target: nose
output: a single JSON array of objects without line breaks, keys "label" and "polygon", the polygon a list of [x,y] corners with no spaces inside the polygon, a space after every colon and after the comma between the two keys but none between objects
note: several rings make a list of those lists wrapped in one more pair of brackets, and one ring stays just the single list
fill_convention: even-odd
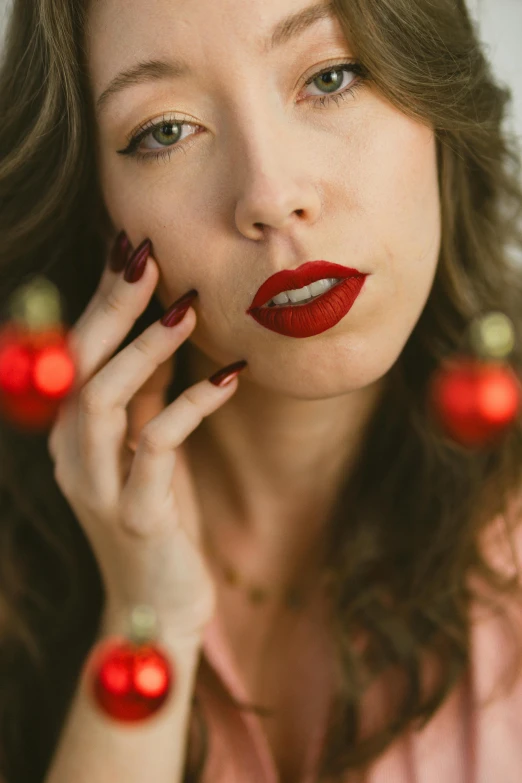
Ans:
[{"label": "nose", "polygon": [[317,220],[321,210],[321,199],[313,168],[305,151],[303,139],[299,144],[287,141],[289,131],[295,135],[295,126],[292,130],[278,128],[278,133],[274,133],[274,123],[271,132],[267,133],[268,122],[264,122],[262,129],[258,126],[254,134],[249,133],[241,159],[237,161],[237,198],[235,216],[237,229],[245,236],[252,239],[262,239],[270,229],[292,229],[297,220],[312,224]]}]

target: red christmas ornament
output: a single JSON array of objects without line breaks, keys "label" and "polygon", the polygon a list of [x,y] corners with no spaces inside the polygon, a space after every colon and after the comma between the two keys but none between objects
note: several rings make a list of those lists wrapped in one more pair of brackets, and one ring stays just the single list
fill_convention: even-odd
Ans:
[{"label": "red christmas ornament", "polygon": [[99,648],[92,661],[93,675],[93,691],[96,702],[103,712],[116,720],[127,722],[141,721],[156,713],[166,701],[172,689],[173,671],[168,659],[162,651],[150,642],[142,644],[127,640],[120,640],[116,642],[108,642]]},{"label": "red christmas ornament", "polygon": [[153,643],[158,633],[158,621],[154,609],[147,605],[138,605],[133,608],[129,618],[128,638],[107,640],[99,645],[90,661],[93,693],[95,701],[104,713],[113,719],[125,722],[141,721],[156,713],[164,704],[172,690],[174,675],[172,666],[164,652]]},{"label": "red christmas ornament", "polygon": [[43,276],[36,276],[29,282],[21,286],[11,295],[8,305],[8,319],[0,329],[0,413],[14,424],[26,430],[37,430],[46,428],[54,419],[60,403],[71,389],[75,378],[75,363],[71,355],[66,338],[66,330],[62,322],[62,308],[58,288]]},{"label": "red christmas ornament", "polygon": [[522,396],[522,388],[519,380],[509,365],[494,361],[486,361],[467,356],[461,356],[455,358],[436,372],[431,382],[430,403],[433,414],[449,436],[462,445],[469,447],[479,447],[489,445],[499,439],[519,415]]},{"label": "red christmas ornament", "polygon": [[69,393],[75,379],[75,364],[66,341],[66,331],[61,324],[39,330],[25,328],[21,323],[9,322],[0,330],[0,412],[13,423],[23,428],[32,430],[44,428],[52,421],[63,398]]}]

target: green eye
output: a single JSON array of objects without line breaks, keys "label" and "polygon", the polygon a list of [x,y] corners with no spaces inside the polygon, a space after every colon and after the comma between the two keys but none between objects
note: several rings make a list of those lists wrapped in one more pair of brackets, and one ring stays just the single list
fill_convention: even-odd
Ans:
[{"label": "green eye", "polygon": [[[343,70],[338,68],[331,68],[331,69],[323,73],[318,76],[314,77],[313,82],[320,80],[326,80],[327,84],[326,85],[327,89],[333,92],[337,90],[341,87],[343,79]],[[333,79],[329,78],[332,73],[336,75]]]},{"label": "green eye", "polygon": [[[182,127],[183,123],[170,122],[172,123],[165,123],[157,127],[152,131],[151,136],[159,143],[168,142],[177,142],[181,133],[177,132],[173,133],[172,128],[180,129]],[[165,137],[164,139],[160,138],[163,136]]]}]

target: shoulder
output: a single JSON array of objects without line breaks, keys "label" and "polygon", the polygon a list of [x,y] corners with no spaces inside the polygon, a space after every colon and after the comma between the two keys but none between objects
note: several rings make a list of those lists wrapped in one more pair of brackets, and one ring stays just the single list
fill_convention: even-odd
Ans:
[{"label": "shoulder", "polygon": [[475,572],[467,580],[472,592],[472,601],[470,612],[471,657],[476,688],[481,700],[495,698],[495,694],[507,694],[514,686],[516,706],[522,716],[522,492],[516,492],[506,506],[506,513],[498,515],[482,532],[479,545],[487,566],[498,574],[499,588],[492,587],[481,574]]},{"label": "shoulder", "polygon": [[522,586],[522,489],[511,494],[506,506],[506,512],[495,517],[482,532],[479,542],[480,549],[490,566],[501,572],[503,576],[508,577],[518,576]]}]

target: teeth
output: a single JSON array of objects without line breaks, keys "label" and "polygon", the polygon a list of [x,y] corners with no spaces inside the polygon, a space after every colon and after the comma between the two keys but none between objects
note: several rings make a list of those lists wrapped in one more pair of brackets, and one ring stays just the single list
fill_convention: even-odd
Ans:
[{"label": "teeth", "polygon": [[326,279],[322,279],[299,289],[293,289],[280,293],[268,302],[266,306],[283,305],[290,303],[297,303],[307,301],[322,294],[331,288],[335,283],[339,282],[339,278],[330,278]]}]

